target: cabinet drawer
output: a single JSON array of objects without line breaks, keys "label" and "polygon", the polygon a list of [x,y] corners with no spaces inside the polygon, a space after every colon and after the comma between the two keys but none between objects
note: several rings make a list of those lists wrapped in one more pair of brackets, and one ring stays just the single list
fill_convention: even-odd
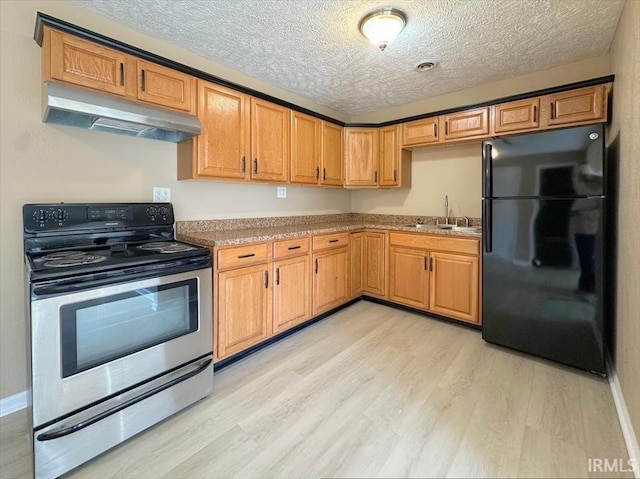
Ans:
[{"label": "cabinet drawer", "polygon": [[285,240],[274,242],[273,247],[273,259],[280,259],[305,254],[309,252],[309,248],[310,242],[309,237],[301,237],[288,240]]},{"label": "cabinet drawer", "polygon": [[478,239],[454,238],[444,236],[428,235],[421,235],[398,233],[390,233],[389,241],[391,245],[439,251],[444,251],[475,255],[480,255],[480,242]]},{"label": "cabinet drawer", "polygon": [[260,244],[255,244],[244,246],[218,250],[217,255],[217,264],[218,270],[228,269],[267,262],[269,258],[269,248],[267,243]]},{"label": "cabinet drawer", "polygon": [[341,246],[347,246],[349,243],[349,233],[340,233],[315,236],[313,236],[313,252],[325,249],[330,248]]}]

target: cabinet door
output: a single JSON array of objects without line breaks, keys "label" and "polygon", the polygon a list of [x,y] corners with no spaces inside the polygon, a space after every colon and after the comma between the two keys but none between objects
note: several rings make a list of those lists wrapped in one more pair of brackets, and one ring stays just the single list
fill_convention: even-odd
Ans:
[{"label": "cabinet door", "polygon": [[445,140],[459,139],[471,137],[484,136],[488,136],[489,132],[489,107],[487,107],[450,114],[443,117],[445,125]]},{"label": "cabinet door", "polygon": [[136,66],[138,86],[137,91],[137,98],[142,101],[186,112],[195,112],[195,100],[196,78],[189,75],[154,63],[141,60],[136,60]]},{"label": "cabinet door", "polygon": [[348,247],[342,247],[313,254],[314,263],[313,282],[313,315],[329,310],[347,302],[349,298],[348,252]]},{"label": "cabinet door", "polygon": [[477,257],[458,255],[446,253],[431,252],[431,268],[429,309],[435,313],[473,323],[479,323],[478,307],[479,295],[479,261]]},{"label": "cabinet door", "polygon": [[220,359],[234,354],[260,342],[268,337],[268,326],[271,320],[271,290],[267,265],[259,265],[222,272],[218,274],[218,346],[217,351]]},{"label": "cabinet door", "polygon": [[288,176],[289,154],[290,110],[281,106],[252,97],[251,102],[251,147],[252,155],[251,178],[256,180],[271,181],[285,183]]},{"label": "cabinet door", "polygon": [[274,262],[273,309],[273,333],[277,334],[298,324],[309,318],[311,313],[310,264],[309,255]]},{"label": "cabinet door", "polygon": [[324,185],[343,186],[343,164],[344,156],[343,139],[344,129],[337,125],[322,121],[321,165],[320,184]]},{"label": "cabinet door", "polygon": [[399,175],[400,163],[399,159],[400,153],[400,148],[398,142],[398,126],[392,126],[379,129],[379,170],[380,172],[378,184],[381,186],[397,186],[399,183]]},{"label": "cabinet door", "polygon": [[389,249],[389,300],[409,306],[421,309],[428,309],[428,304],[429,285],[428,282],[428,264],[429,256],[428,252],[422,250],[391,247]]},{"label": "cabinet door", "polygon": [[127,58],[125,54],[55,30],[45,29],[45,38],[50,40],[49,48],[44,49],[44,58],[45,78],[51,78],[123,96],[126,94],[125,81],[125,67]]},{"label": "cabinet door", "polygon": [[580,89],[568,92],[551,95],[546,97],[549,103],[549,114],[548,125],[562,125],[576,122],[589,121],[600,119],[604,119],[606,115],[604,102],[605,88],[604,84],[596,86]]},{"label": "cabinet door", "polygon": [[377,186],[378,178],[378,130],[371,128],[345,128],[345,186]]},{"label": "cabinet door", "polygon": [[402,125],[402,147],[415,146],[419,146],[432,143],[435,143],[439,141],[439,134],[438,129],[439,117],[436,117],[404,123]]},{"label": "cabinet door", "polygon": [[202,134],[193,141],[197,141],[197,175],[202,176],[228,179],[245,180],[249,178],[250,158],[249,97],[245,94],[204,81],[198,81],[198,116],[202,124]]},{"label": "cabinet door", "polygon": [[500,104],[494,106],[494,132],[496,133],[516,131],[528,129],[538,128],[539,124],[539,117],[540,103],[539,98],[535,98],[525,100]]},{"label": "cabinet door", "polygon": [[291,144],[290,179],[292,183],[311,184],[317,184],[320,177],[320,163],[321,129],[320,120],[315,118],[292,110],[291,115]]},{"label": "cabinet door", "polygon": [[364,237],[362,232],[355,233],[351,233],[349,246],[350,250],[350,283],[351,297],[355,297],[359,296],[363,293],[364,283]]},{"label": "cabinet door", "polygon": [[364,258],[364,292],[383,297],[385,296],[385,243],[386,235],[383,233],[368,232],[364,234],[364,249],[365,253]]}]

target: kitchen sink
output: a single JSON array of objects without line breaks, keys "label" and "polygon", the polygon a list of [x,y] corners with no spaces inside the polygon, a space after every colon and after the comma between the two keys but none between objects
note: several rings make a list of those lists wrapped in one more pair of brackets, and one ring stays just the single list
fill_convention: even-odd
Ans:
[{"label": "kitchen sink", "polygon": [[423,224],[407,224],[402,226],[421,229],[443,229],[447,230],[460,232],[465,233],[479,233],[482,229],[478,227],[466,227],[451,225],[445,225]]},{"label": "kitchen sink", "polygon": [[436,225],[430,224],[407,224],[402,226],[409,227],[425,229],[435,229],[436,227]]}]

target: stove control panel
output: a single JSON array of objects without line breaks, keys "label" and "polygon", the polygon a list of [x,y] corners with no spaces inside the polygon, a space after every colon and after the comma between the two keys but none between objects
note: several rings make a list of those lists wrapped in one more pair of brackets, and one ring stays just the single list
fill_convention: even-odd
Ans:
[{"label": "stove control panel", "polygon": [[101,229],[119,230],[134,227],[157,226],[172,226],[174,221],[173,209],[171,203],[163,203],[85,204],[57,203],[59,204],[27,204],[23,206],[23,221],[25,233],[30,233],[77,230],[81,231]]}]

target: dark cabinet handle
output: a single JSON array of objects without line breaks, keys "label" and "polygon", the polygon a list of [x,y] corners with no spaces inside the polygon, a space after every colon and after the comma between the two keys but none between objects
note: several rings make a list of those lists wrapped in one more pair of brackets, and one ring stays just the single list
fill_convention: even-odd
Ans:
[{"label": "dark cabinet handle", "polygon": [[433,258],[429,258],[429,271],[433,271]]},{"label": "dark cabinet handle", "polygon": [[299,245],[296,246],[288,247],[288,250],[292,250],[299,249],[302,247]]},{"label": "dark cabinet handle", "polygon": [[144,91],[145,91],[146,85],[145,71],[146,70],[142,69],[141,74],[141,90]]},{"label": "dark cabinet handle", "polygon": [[318,259],[316,259],[315,262],[314,272],[317,274],[318,272]]},{"label": "dark cabinet handle", "polygon": [[323,168],[323,180],[326,180],[326,168]]},{"label": "dark cabinet handle", "polygon": [[378,173],[376,170],[374,173],[374,182],[377,183],[378,181]]},{"label": "dark cabinet handle", "polygon": [[246,158],[247,157],[243,156],[241,162],[242,160],[242,173],[245,173],[246,171]]},{"label": "dark cabinet handle", "polygon": [[269,282],[269,275],[268,271],[265,271],[265,288],[268,288]]},{"label": "dark cabinet handle", "polygon": [[554,103],[551,103],[550,106],[550,118],[553,120],[555,116],[555,112]]},{"label": "dark cabinet handle", "polygon": [[124,64],[122,63],[120,63],[120,85],[123,86],[124,86]]},{"label": "dark cabinet handle", "polygon": [[426,256],[422,259],[424,259],[424,269],[425,271],[428,270],[428,259]]},{"label": "dark cabinet handle", "polygon": [[395,183],[396,181],[396,184],[398,180],[397,179],[397,170],[394,169],[393,178]]},{"label": "dark cabinet handle", "polygon": [[256,159],[258,158],[254,159],[254,174],[257,174],[258,172],[258,159]]},{"label": "dark cabinet handle", "polygon": [[533,122],[536,122],[537,120],[537,106],[533,106]]},{"label": "dark cabinet handle", "polygon": [[445,121],[445,135],[449,134],[448,133],[448,121]]},{"label": "dark cabinet handle", "polygon": [[437,139],[438,133],[438,126],[437,122],[435,123],[434,124],[434,137],[436,137]]},{"label": "dark cabinet handle", "polygon": [[276,268],[275,276],[276,274],[275,284],[278,285],[280,284],[280,275],[279,268]]},{"label": "dark cabinet handle", "polygon": [[315,179],[318,180],[319,178],[319,167],[316,167],[315,172]]},{"label": "dark cabinet handle", "polygon": [[253,253],[251,254],[240,255],[236,258],[241,259],[247,258],[251,257],[254,257],[255,255],[255,253]]},{"label": "dark cabinet handle", "polygon": [[335,243],[339,241],[339,239],[333,239],[328,241],[330,242],[328,243]]}]

